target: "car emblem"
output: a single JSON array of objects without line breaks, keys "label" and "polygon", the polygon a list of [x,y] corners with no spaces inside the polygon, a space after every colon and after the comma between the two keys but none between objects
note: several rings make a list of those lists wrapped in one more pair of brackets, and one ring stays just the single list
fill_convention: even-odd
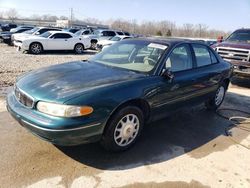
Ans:
[{"label": "car emblem", "polygon": [[235,55],[232,53],[227,54],[231,57],[233,57]]}]

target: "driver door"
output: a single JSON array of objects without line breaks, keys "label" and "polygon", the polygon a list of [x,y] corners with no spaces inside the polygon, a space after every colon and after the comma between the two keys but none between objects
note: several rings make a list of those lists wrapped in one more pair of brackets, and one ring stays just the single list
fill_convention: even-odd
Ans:
[{"label": "driver door", "polygon": [[66,50],[73,49],[71,40],[69,40],[73,37],[71,35],[64,33],[57,33],[53,35],[49,38],[48,43],[48,50]]},{"label": "driver door", "polygon": [[170,112],[177,110],[177,109],[187,105],[190,100],[195,96],[195,88],[193,85],[194,81],[193,77],[194,71],[193,66],[194,68],[193,57],[189,44],[182,44],[174,48],[173,50],[166,60],[162,71],[168,70],[172,73],[173,77],[172,79],[167,78],[164,76],[160,76],[160,80],[157,92],[152,102],[153,112],[155,114],[152,116],[157,118],[155,119],[159,119],[166,115]]}]

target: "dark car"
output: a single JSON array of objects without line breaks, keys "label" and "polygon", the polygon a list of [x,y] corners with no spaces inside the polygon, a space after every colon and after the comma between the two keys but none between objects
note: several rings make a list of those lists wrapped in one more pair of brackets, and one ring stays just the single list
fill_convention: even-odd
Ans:
[{"label": "dark car", "polygon": [[231,64],[221,59],[211,48],[204,44],[192,41],[179,40],[146,38],[140,39],[124,40],[115,44],[86,61],[80,61],[56,65],[31,72],[21,77],[17,81],[13,91],[8,94],[7,101],[7,109],[20,124],[41,138],[58,145],[74,145],[98,141],[108,150],[116,151],[125,150],[135,143],[141,133],[145,123],[165,117],[178,109],[199,103],[205,102],[207,109],[216,110],[222,103],[229,84],[232,71]]},{"label": "dark car", "polygon": [[71,32],[71,33],[75,33],[79,31],[81,29],[79,28],[67,28],[69,29],[64,29],[64,31]]},{"label": "dark car", "polygon": [[239,29],[234,32],[225,40],[220,43],[218,43],[215,45],[213,45],[213,47],[224,60],[231,62],[234,66],[234,73],[235,77],[242,78],[250,78],[250,29]]},{"label": "dark car", "polygon": [[8,24],[5,24],[1,26],[1,30],[4,31],[10,31],[10,29],[15,28],[18,26],[15,24],[10,24],[12,23]]},{"label": "dark car", "polygon": [[2,42],[6,43],[10,45],[11,43],[11,35],[17,33],[21,33],[32,29],[35,27],[29,26],[20,26],[16,28],[11,30],[12,31],[1,32],[0,35],[0,42]]}]

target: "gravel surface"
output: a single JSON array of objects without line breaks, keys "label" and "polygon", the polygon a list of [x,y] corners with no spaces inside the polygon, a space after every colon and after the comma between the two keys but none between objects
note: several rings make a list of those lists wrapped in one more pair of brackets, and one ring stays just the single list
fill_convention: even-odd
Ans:
[{"label": "gravel surface", "polygon": [[18,51],[13,47],[0,43],[0,47],[1,51],[0,56],[0,88],[2,87],[6,87],[11,86],[15,83],[16,77],[29,71],[43,67],[49,66],[51,65],[78,60],[82,60],[87,59],[94,54],[96,52],[88,50],[85,53],[80,55],[74,54],[74,52],[46,52],[40,55],[33,55],[25,53]]}]

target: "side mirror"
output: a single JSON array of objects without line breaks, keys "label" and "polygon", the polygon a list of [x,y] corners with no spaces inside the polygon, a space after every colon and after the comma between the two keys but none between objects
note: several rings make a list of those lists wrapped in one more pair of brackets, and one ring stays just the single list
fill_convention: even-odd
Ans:
[{"label": "side mirror", "polygon": [[40,35],[40,32],[36,32],[35,35]]},{"label": "side mirror", "polygon": [[166,78],[169,82],[172,82],[173,78],[174,80],[174,75],[172,71],[169,69],[165,69],[163,70],[161,75]]}]

